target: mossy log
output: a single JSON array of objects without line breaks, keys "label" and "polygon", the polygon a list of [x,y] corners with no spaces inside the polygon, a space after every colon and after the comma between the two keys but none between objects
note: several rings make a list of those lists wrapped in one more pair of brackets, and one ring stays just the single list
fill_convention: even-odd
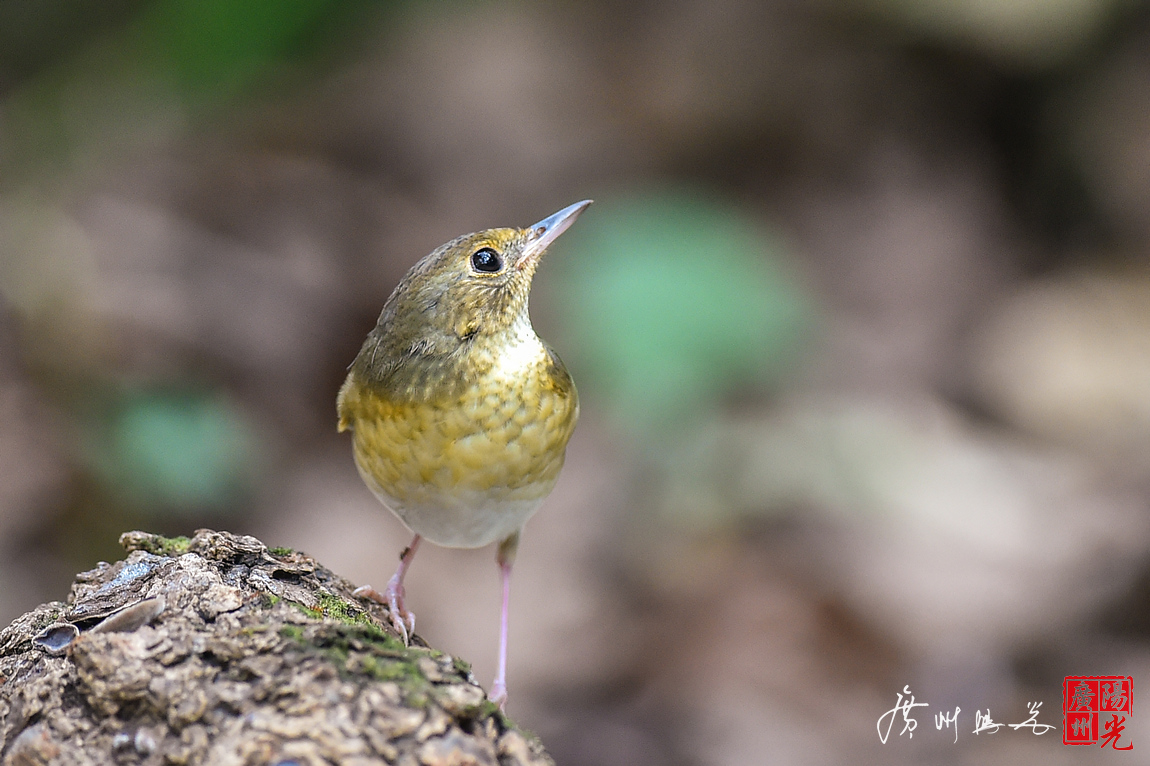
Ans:
[{"label": "mossy log", "polygon": [[535,739],[519,731],[487,700],[466,663],[430,648],[417,638],[405,647],[390,627],[384,607],[352,597],[353,585],[300,552],[268,548],[255,538],[201,529],[190,540],[130,531],[120,538],[128,558],[78,575],[67,601],[43,604],[0,631],[0,762],[3,766],[139,764],[174,764],[311,766],[320,764],[533,765],[553,763]]}]

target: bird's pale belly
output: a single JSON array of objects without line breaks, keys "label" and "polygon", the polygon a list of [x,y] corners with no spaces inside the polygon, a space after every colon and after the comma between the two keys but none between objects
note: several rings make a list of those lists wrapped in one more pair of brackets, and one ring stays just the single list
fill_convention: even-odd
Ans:
[{"label": "bird's pale belly", "polygon": [[513,382],[501,380],[495,385],[476,384],[448,402],[394,403],[370,391],[358,391],[354,421],[354,452],[357,466],[368,487],[413,531],[440,545],[455,547],[478,547],[506,538],[519,530],[553,488],[563,465],[566,445],[575,425],[578,407],[574,391],[561,392],[530,378]]}]

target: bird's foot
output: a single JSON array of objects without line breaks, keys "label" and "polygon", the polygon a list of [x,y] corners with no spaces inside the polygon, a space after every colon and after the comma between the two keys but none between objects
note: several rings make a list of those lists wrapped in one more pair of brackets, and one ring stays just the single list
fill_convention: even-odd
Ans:
[{"label": "bird's foot", "polygon": [[385,593],[393,623],[402,635],[405,645],[409,643],[409,637],[414,636],[415,622],[415,614],[407,609],[404,604],[405,590],[398,573],[390,578]]},{"label": "bird's foot", "polygon": [[404,607],[404,587],[396,575],[389,580],[386,590],[381,593],[369,585],[360,586],[353,591],[353,596],[367,598],[389,607],[392,624],[401,637],[405,645],[409,645],[410,637],[414,635],[415,615]]},{"label": "bird's foot", "polygon": [[501,680],[497,679],[492,686],[491,692],[488,696],[489,701],[495,703],[501,712],[504,711],[508,696],[505,683]]}]

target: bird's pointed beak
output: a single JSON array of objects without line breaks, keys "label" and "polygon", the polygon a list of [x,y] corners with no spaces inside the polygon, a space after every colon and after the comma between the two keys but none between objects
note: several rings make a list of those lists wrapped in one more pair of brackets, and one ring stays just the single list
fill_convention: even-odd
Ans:
[{"label": "bird's pointed beak", "polygon": [[592,200],[584,200],[567,207],[540,221],[527,229],[528,241],[516,263],[517,268],[522,268],[529,263],[538,260],[550,244],[569,228],[584,210],[592,204]]}]

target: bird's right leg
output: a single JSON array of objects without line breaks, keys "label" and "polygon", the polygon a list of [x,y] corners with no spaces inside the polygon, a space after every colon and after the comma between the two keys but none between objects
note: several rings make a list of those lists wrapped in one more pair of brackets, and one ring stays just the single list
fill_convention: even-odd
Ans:
[{"label": "bird's right leg", "polygon": [[404,607],[405,592],[403,582],[405,574],[413,559],[422,538],[418,533],[400,555],[400,563],[395,574],[391,577],[385,590],[382,594],[369,585],[362,586],[353,591],[356,597],[366,597],[388,606],[393,625],[401,635],[405,645],[409,644],[410,638],[414,633],[415,615]]},{"label": "bird's right leg", "polygon": [[497,562],[501,570],[502,598],[500,629],[500,638],[497,673],[489,699],[497,704],[501,712],[505,707],[507,699],[506,674],[508,639],[508,623],[510,588],[510,579],[513,563],[519,542],[520,533],[516,532],[501,542],[497,550]]}]

